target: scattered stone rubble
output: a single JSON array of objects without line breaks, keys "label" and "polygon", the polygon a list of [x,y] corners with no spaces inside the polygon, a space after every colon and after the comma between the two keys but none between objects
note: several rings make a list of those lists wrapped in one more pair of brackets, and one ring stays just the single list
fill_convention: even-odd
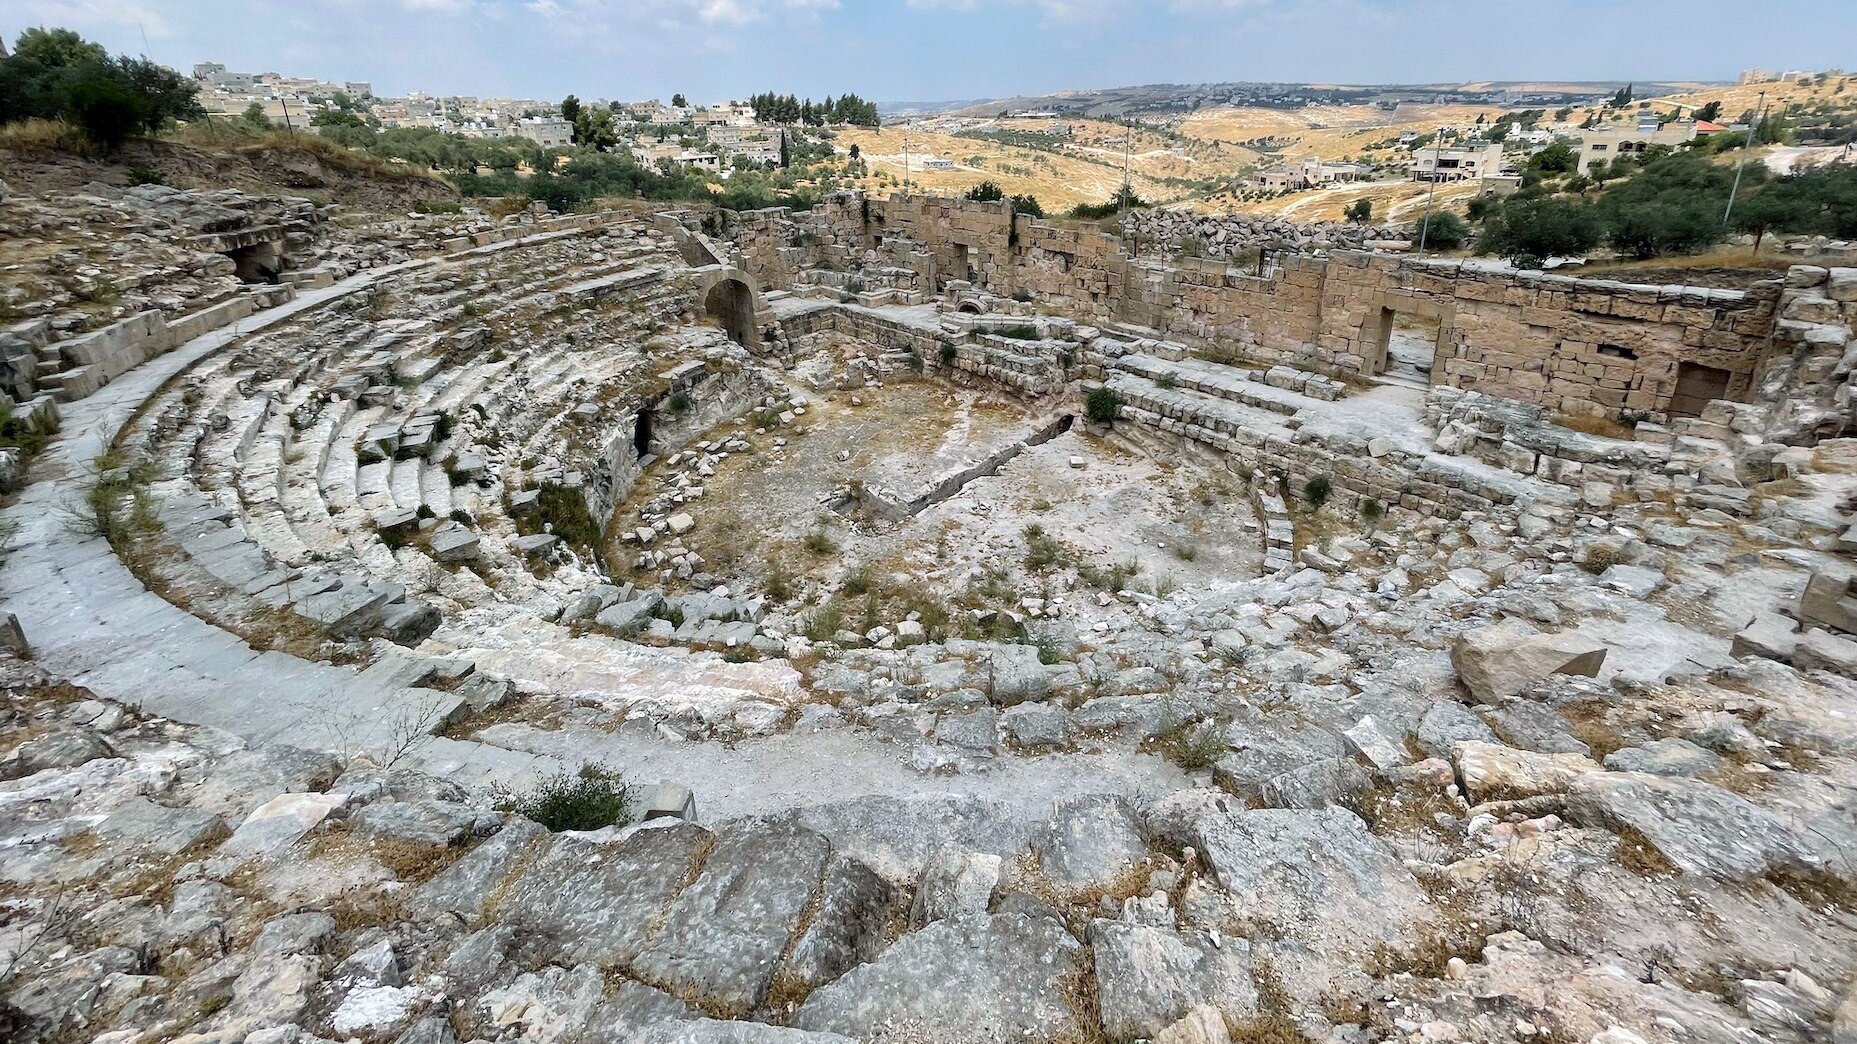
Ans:
[{"label": "scattered stone rubble", "polygon": [[1203,215],[1181,210],[1146,208],[1132,211],[1123,220],[1125,233],[1141,242],[1142,253],[1173,257],[1189,251],[1220,260],[1240,261],[1262,249],[1298,251],[1340,249],[1408,250],[1417,237],[1415,226],[1385,226],[1330,222],[1303,224],[1284,219],[1245,214]]}]

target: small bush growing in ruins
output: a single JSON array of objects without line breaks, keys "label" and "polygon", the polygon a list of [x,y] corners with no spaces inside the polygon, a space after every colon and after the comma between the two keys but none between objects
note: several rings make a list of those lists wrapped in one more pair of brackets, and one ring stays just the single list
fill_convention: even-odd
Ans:
[{"label": "small bush growing in ruins", "polygon": [[527,535],[548,531],[559,537],[565,545],[583,548],[597,548],[602,540],[599,525],[588,507],[585,498],[579,490],[555,483],[543,483],[539,489],[536,510],[518,519],[518,530]]},{"label": "small bush growing in ruins", "polygon": [[689,411],[694,403],[688,393],[683,391],[678,391],[671,396],[668,402],[669,407],[673,413],[681,414]]},{"label": "small bush growing in ruins", "polygon": [[803,616],[800,622],[801,633],[808,639],[815,642],[828,640],[844,628],[845,618],[841,609],[833,602],[814,609]]},{"label": "small bush growing in ruins", "polygon": [[1037,340],[1041,339],[1036,327],[1028,324],[1020,324],[1001,328],[995,332],[1000,336],[1012,339],[1023,340]]},{"label": "small bush growing in ruins", "polygon": [[1089,586],[1114,593],[1125,588],[1128,580],[1138,572],[1138,566],[1132,562],[1114,562],[1105,570],[1090,563],[1078,567],[1078,575],[1080,580]]},{"label": "small bush growing in ruins", "polygon": [[1172,546],[1176,556],[1183,561],[1190,562],[1196,560],[1199,552],[1197,545],[1189,541],[1179,541]]},{"label": "small bush growing in ruins", "polygon": [[1029,637],[1029,642],[1038,649],[1038,658],[1040,663],[1046,666],[1057,665],[1062,659],[1062,655],[1055,638],[1047,633],[1039,633]]},{"label": "small bush growing in ruins", "polygon": [[908,365],[911,370],[917,373],[923,372],[925,368],[925,361],[919,348],[912,345],[908,352]]},{"label": "small bush growing in ruins", "polygon": [[514,811],[554,832],[595,830],[628,820],[631,810],[631,791],[618,774],[596,767],[587,767],[578,774],[564,773],[544,779],[532,789],[517,796],[512,803]]},{"label": "small bush growing in ruins", "polygon": [[120,555],[128,556],[139,548],[143,540],[162,529],[148,485],[159,476],[159,466],[145,459],[131,458],[116,449],[97,456],[93,462],[98,477],[68,511],[70,528],[82,535],[104,537]]},{"label": "small bush growing in ruins", "polygon": [[1304,489],[1304,497],[1311,507],[1319,510],[1328,500],[1332,492],[1332,483],[1326,476],[1314,476],[1306,483]]},{"label": "small bush growing in ruins", "polygon": [[1383,505],[1377,500],[1368,498],[1361,506],[1360,513],[1363,520],[1367,522],[1370,527],[1378,523],[1384,516],[1385,510]]},{"label": "small bush growing in ruins", "polygon": [[1062,557],[1062,548],[1056,539],[1045,532],[1042,526],[1035,523],[1025,527],[1023,532],[1028,548],[1025,560],[1027,568],[1036,571],[1042,571],[1057,565]]},{"label": "small bush growing in ruins", "polygon": [[1107,387],[1092,389],[1085,397],[1085,415],[1090,422],[1101,424],[1110,424],[1114,422],[1123,403],[1119,395]]},{"label": "small bush growing in ruins", "polygon": [[769,565],[767,574],[762,584],[762,591],[771,599],[778,602],[788,600],[793,594],[792,582],[784,567],[777,563]]},{"label": "small bush growing in ruins", "polygon": [[1171,390],[1177,387],[1177,378],[1175,374],[1168,372],[1160,375],[1153,381],[1156,385],[1164,390]]},{"label": "small bush growing in ruins", "polygon": [[939,350],[939,356],[943,365],[952,365],[956,360],[958,353],[956,347],[952,344],[944,343]]},{"label": "small bush growing in ruins", "polygon": [[1212,768],[1229,751],[1222,732],[1216,723],[1208,721],[1191,727],[1181,727],[1163,743],[1163,749],[1170,759],[1186,771],[1197,771]]},{"label": "small bush growing in ruins", "polygon": [[1589,573],[1599,575],[1620,562],[1619,549],[1609,544],[1595,543],[1586,548],[1580,559],[1580,567]]},{"label": "small bush growing in ruins", "polygon": [[841,582],[841,590],[847,594],[854,595],[863,595],[871,591],[874,581],[872,572],[868,566],[861,565],[848,570]]},{"label": "small bush growing in ruins", "polygon": [[834,553],[838,549],[837,545],[823,528],[817,528],[807,534],[803,541],[803,547],[809,552],[816,555],[822,556]]}]

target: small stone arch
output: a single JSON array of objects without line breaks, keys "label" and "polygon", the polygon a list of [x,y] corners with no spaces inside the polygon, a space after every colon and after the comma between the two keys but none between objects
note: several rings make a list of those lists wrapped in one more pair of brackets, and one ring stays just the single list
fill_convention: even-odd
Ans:
[{"label": "small stone arch", "polygon": [[753,351],[760,351],[762,344],[760,317],[763,307],[758,281],[748,273],[732,267],[717,267],[705,273],[698,289],[697,297],[707,315],[718,320],[731,340]]},{"label": "small stone arch", "polygon": [[960,303],[956,309],[957,312],[975,315],[980,315],[985,314],[985,309],[978,300],[969,299]]}]

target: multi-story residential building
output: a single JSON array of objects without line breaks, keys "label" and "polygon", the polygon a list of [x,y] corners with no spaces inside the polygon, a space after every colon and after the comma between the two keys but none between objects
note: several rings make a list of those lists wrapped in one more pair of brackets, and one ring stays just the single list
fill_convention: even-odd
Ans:
[{"label": "multi-story residential building", "polygon": [[1427,145],[1414,154],[1412,169],[1412,180],[1424,182],[1458,182],[1478,179],[1500,173],[1503,161],[1503,151],[1500,143],[1473,141],[1454,146]]}]

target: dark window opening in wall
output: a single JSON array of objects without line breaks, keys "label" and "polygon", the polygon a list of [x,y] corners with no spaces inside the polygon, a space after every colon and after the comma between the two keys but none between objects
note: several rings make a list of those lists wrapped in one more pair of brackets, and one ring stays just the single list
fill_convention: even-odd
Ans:
[{"label": "dark window opening in wall", "polygon": [[1677,381],[1668,411],[1671,416],[1698,417],[1709,401],[1726,398],[1732,375],[1729,370],[1683,361],[1678,367]]},{"label": "dark window opening in wall", "polygon": [[1599,355],[1628,360],[1635,360],[1639,357],[1634,350],[1619,345],[1602,343],[1596,347]]},{"label": "dark window opening in wall", "polygon": [[883,237],[880,235],[876,235],[873,237],[874,247],[881,248],[883,244]]}]

